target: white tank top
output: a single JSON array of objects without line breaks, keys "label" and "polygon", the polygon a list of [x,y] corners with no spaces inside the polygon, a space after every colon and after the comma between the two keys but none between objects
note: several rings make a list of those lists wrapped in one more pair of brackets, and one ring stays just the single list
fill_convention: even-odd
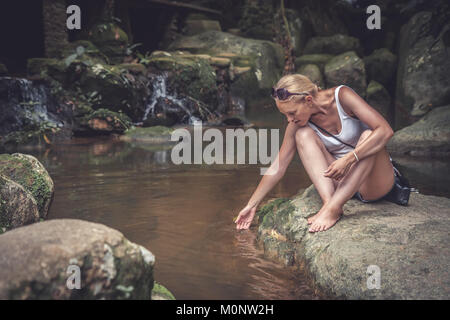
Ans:
[{"label": "white tank top", "polygon": [[[344,142],[354,146],[356,145],[363,131],[370,129],[367,125],[358,119],[353,118],[346,114],[339,101],[338,95],[340,88],[344,85],[341,85],[335,89],[335,97],[337,108],[341,123],[341,132],[335,136]],[[342,157],[349,152],[353,151],[352,147],[347,146],[330,136],[326,136],[314,125],[309,122],[308,121],[308,125],[314,130],[315,130],[323,142],[327,150],[337,159]]]}]

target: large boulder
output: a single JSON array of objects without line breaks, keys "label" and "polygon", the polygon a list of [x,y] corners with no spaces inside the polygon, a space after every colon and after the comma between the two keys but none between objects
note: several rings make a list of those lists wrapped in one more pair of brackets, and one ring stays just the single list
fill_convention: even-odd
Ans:
[{"label": "large boulder", "polygon": [[304,49],[304,54],[326,54],[337,55],[349,51],[354,51],[360,54],[362,53],[362,49],[359,41],[357,38],[341,34],[336,34],[336,35],[324,37],[313,37],[308,40]]},{"label": "large boulder", "polygon": [[0,234],[8,230],[39,221],[40,218],[37,203],[32,194],[26,190],[19,184],[0,174]]},{"label": "large boulder", "polygon": [[37,204],[40,218],[44,218],[47,216],[54,192],[54,183],[44,166],[34,157],[30,155],[18,153],[11,154],[0,154],[0,174],[10,179],[19,184],[33,196]]},{"label": "large boulder", "polygon": [[363,58],[365,65],[367,76],[368,81],[372,80],[376,81],[380,83],[386,87],[390,86],[393,80],[396,73],[397,63],[397,57],[385,47],[380,49],[376,49],[372,54],[368,56]]},{"label": "large boulder", "polygon": [[396,132],[387,145],[389,151],[393,154],[404,155],[448,158],[450,154],[450,126],[448,125],[450,121],[450,105],[446,106],[435,108],[417,122]]},{"label": "large boulder", "polygon": [[410,197],[409,205],[405,207],[384,201],[368,204],[351,199],[344,206],[344,216],[330,229],[324,232],[310,233],[306,218],[316,213],[322,206],[321,197],[312,185],[302,194],[289,199],[277,200],[259,211],[261,222],[258,232],[258,238],[263,245],[266,255],[276,258],[288,265],[296,265],[304,269],[318,291],[329,297],[344,299],[449,299],[450,275],[448,268],[450,261],[450,251],[448,245],[450,238],[448,228],[450,221],[450,199],[413,193]]},{"label": "large boulder", "polygon": [[201,34],[189,37],[183,37],[173,42],[169,47],[170,50],[186,50],[193,53],[199,53],[213,55],[224,53],[229,53],[237,55],[248,60],[258,80],[260,88],[270,88],[278,79],[281,75],[282,69],[284,66],[284,56],[282,46],[269,41],[251,39],[240,37],[227,33],[215,31],[209,31]]},{"label": "large boulder", "polygon": [[367,103],[378,111],[389,123],[392,127],[394,124],[393,109],[391,103],[391,98],[389,93],[383,85],[377,82],[372,80],[369,84],[366,91],[366,99]]},{"label": "large boulder", "polygon": [[450,102],[450,60],[448,57],[449,43],[444,39],[448,39],[450,32],[450,25],[448,22],[436,35],[432,12],[424,11],[416,14],[410,19],[408,23],[401,28],[399,48],[399,61],[397,75],[396,98],[396,128],[399,129],[414,122],[430,110],[435,107],[446,105]]},{"label": "large boulder", "polygon": [[299,73],[306,76],[314,83],[323,88],[325,87],[324,80],[321,72],[319,67],[317,65],[313,64],[306,64],[308,65],[303,65],[299,68],[297,69],[297,73]]},{"label": "large boulder", "polygon": [[[129,241],[119,232],[100,224],[71,219],[60,219],[47,221],[15,229],[0,235],[0,250],[2,254],[0,261],[0,299],[150,299],[153,286],[153,269],[155,261],[153,254],[143,247]],[[77,290],[76,276],[80,276],[80,286]]]},{"label": "large boulder", "polygon": [[366,73],[364,63],[362,59],[360,59],[354,51],[348,51],[350,52],[343,53],[331,59],[324,67],[324,73],[327,86],[331,87],[343,84],[347,85],[356,91],[360,96],[365,97],[366,89],[367,85],[366,80]]}]

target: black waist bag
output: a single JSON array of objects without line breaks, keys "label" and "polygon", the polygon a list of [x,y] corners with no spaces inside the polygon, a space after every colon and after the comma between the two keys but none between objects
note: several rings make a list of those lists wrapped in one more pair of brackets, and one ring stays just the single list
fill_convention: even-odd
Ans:
[{"label": "black waist bag", "polygon": [[[394,185],[390,192],[382,199],[401,205],[406,206],[408,203],[412,187],[411,188],[408,180],[404,176],[400,174],[399,170],[396,168],[395,163],[391,160],[394,170]],[[323,131],[337,140],[341,143],[355,149],[355,147],[349,144],[342,141],[338,138],[324,129],[318,126],[311,121],[308,121]]]},{"label": "black waist bag", "polygon": [[406,206],[408,203],[411,191],[411,188],[409,182],[398,170],[395,166],[393,161],[391,161],[394,169],[395,177],[394,185],[392,189],[384,198],[385,200],[401,205]]}]

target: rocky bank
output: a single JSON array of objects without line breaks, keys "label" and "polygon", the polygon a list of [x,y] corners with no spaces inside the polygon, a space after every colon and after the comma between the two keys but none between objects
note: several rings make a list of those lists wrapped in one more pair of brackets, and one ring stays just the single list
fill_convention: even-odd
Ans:
[{"label": "rocky bank", "polygon": [[[322,207],[322,202],[313,185],[304,191],[291,199],[278,199],[261,208],[258,212],[260,223],[258,231],[258,240],[263,245],[266,255],[288,265],[294,265],[305,271],[318,292],[328,297],[342,299],[448,299],[450,295],[450,274],[448,270],[450,263],[450,252],[448,245],[450,238],[450,198],[427,196],[415,193],[411,194],[409,205],[405,207],[384,201],[371,204],[364,204],[355,200],[349,200],[344,207],[344,215],[334,227],[325,232],[309,233],[306,218],[316,213]],[[379,268],[379,290],[373,287],[374,268]]]}]

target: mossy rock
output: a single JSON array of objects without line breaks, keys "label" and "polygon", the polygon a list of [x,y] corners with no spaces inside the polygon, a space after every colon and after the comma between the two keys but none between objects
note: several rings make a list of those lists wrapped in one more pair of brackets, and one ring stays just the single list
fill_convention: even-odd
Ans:
[{"label": "mossy rock", "polygon": [[91,130],[99,132],[116,133],[122,133],[128,129],[132,126],[131,120],[126,114],[112,111],[104,108],[101,108],[86,115],[80,119],[80,125]]},{"label": "mossy rock", "polygon": [[138,127],[133,127],[126,131],[127,132],[119,138],[123,141],[131,142],[132,141],[148,143],[171,143],[171,134],[175,129],[167,127],[161,126],[154,126],[152,127],[148,127],[144,128]]},{"label": "mossy rock", "polygon": [[170,91],[187,95],[201,101],[211,108],[215,108],[217,104],[217,95],[216,74],[214,68],[204,59],[186,59],[179,56],[173,56],[169,57],[156,57],[151,59],[149,65],[151,68],[155,68],[159,71],[169,71],[168,86],[169,91]]},{"label": "mossy rock", "polygon": [[51,58],[30,58],[27,62],[27,71],[28,75],[39,75],[45,78],[48,75],[62,83],[66,81],[66,72],[67,68],[63,61],[57,59]]},{"label": "mossy rock", "polygon": [[24,187],[3,175],[0,175],[0,235],[8,230],[36,222],[40,220],[39,212],[37,202],[31,193],[24,189]]},{"label": "mossy rock", "polygon": [[325,65],[324,72],[327,87],[331,87],[343,84],[347,85],[357,92],[360,96],[364,98],[366,94],[366,88],[367,88],[365,67],[362,58],[361,60],[353,50],[339,55],[333,58]]},{"label": "mossy rock", "polygon": [[395,74],[397,69],[397,58],[395,54],[394,54],[386,48],[382,48],[380,49],[376,49],[370,56],[364,57],[364,61],[368,79],[376,81],[382,84],[386,87],[391,84],[394,79]]},{"label": "mossy rock", "polygon": [[308,65],[303,65],[299,68],[297,69],[297,73],[299,73],[306,76],[313,82],[319,86],[323,88],[325,87],[324,80],[321,72],[319,67],[317,65],[311,64],[306,64]]},{"label": "mossy rock", "polygon": [[93,26],[89,34],[89,40],[104,54],[109,58],[111,63],[118,63],[122,62],[128,42],[128,36],[120,27],[113,23],[101,23]]},{"label": "mossy rock", "polygon": [[30,155],[18,153],[11,154],[0,154],[0,174],[5,176],[24,187],[27,191],[31,193],[35,200],[38,206],[39,214],[40,218],[44,218],[47,216],[50,205],[53,198],[54,190],[54,183],[44,166],[34,157]]},{"label": "mossy rock", "polygon": [[151,300],[176,300],[173,294],[166,288],[160,284],[156,282],[154,282],[153,291],[152,289],[151,296]]}]

